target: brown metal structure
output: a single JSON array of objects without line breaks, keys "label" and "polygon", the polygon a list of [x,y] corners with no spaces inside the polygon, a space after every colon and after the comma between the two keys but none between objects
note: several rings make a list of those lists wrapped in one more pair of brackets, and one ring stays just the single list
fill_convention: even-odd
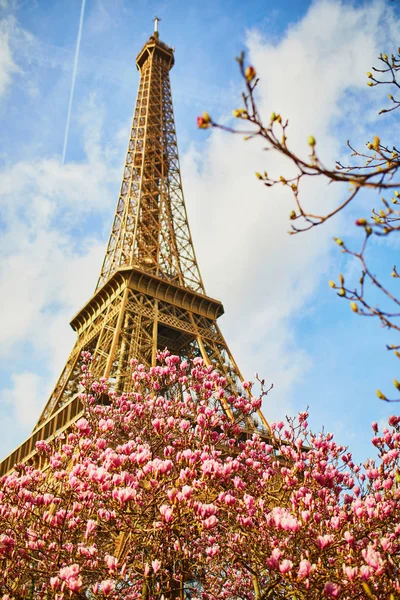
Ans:
[{"label": "brown metal structure", "polygon": [[[91,351],[95,359],[93,370],[97,376],[108,378],[117,391],[122,392],[128,385],[127,375],[130,359],[135,358],[148,367],[155,364],[157,350],[166,348],[188,360],[200,355],[207,364],[213,364],[226,376],[230,394],[244,393],[241,384],[243,379],[217,324],[217,318],[224,313],[222,304],[206,295],[197,263],[187,218],[181,180],[169,74],[174,62],[174,50],[160,41],[156,30],[137,57],[136,63],[140,73],[140,81],[120,193],[104,261],[94,295],[71,321],[71,326],[78,333],[78,338],[59,379],[31,436],[0,464],[0,474],[8,472],[17,463],[34,457],[36,441],[51,438],[69,427],[82,413],[79,397],[79,357],[83,350]],[[221,407],[229,415],[233,414],[224,400]],[[264,416],[260,413],[261,424],[268,427]]]}]

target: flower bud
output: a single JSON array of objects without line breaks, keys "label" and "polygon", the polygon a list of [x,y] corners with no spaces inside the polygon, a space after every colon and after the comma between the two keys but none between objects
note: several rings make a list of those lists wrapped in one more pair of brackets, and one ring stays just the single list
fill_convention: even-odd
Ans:
[{"label": "flower bud", "polygon": [[378,389],[377,391],[376,389],[376,394],[378,398],[384,401],[387,401],[387,399],[385,395]]},{"label": "flower bud", "polygon": [[355,302],[351,302],[350,305],[351,310],[356,313],[357,313],[359,309],[357,304]]},{"label": "flower bud", "polygon": [[345,292],[344,288],[340,288],[338,292],[338,295],[342,297],[345,296]]},{"label": "flower bud", "polygon": [[364,226],[368,223],[367,222],[365,218],[360,218],[355,221],[355,224],[358,226]]},{"label": "flower bud", "polygon": [[275,112],[272,112],[270,117],[270,121],[273,122],[276,120],[276,116]]},{"label": "flower bud", "polygon": [[394,385],[398,391],[399,389],[400,391],[400,382],[396,379],[394,379]]},{"label": "flower bud", "polygon": [[334,240],[339,246],[343,246],[344,244],[344,242],[339,238],[334,238]]},{"label": "flower bud", "polygon": [[311,145],[309,146],[314,147],[316,143],[316,141],[314,137],[310,135],[308,138],[308,145]]},{"label": "flower bud", "polygon": [[248,66],[245,72],[245,77],[248,83],[249,82],[253,81],[256,76],[256,72],[253,66]]},{"label": "flower bud", "polygon": [[290,217],[288,217],[292,220],[294,220],[296,217],[296,213],[293,209],[290,214]]},{"label": "flower bud", "polygon": [[329,280],[328,284],[331,288],[335,288],[336,286],[334,281],[330,280]]},{"label": "flower bud", "polygon": [[259,172],[255,172],[255,176],[259,179],[261,179],[259,180],[263,179],[263,177]]},{"label": "flower bud", "polygon": [[238,118],[239,117],[243,116],[243,115],[247,114],[247,112],[244,108],[240,108],[232,111],[233,116]]},{"label": "flower bud", "polygon": [[203,112],[202,116],[198,116],[197,119],[197,124],[198,128],[208,128],[211,124],[211,118],[208,112]]},{"label": "flower bud", "polygon": [[374,139],[372,145],[374,150],[377,151],[379,150],[380,142],[380,138],[378,136],[374,136]]}]

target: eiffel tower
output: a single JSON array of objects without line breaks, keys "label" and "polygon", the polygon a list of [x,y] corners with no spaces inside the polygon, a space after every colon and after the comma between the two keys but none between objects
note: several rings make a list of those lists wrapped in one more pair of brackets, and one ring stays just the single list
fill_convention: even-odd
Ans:
[{"label": "eiffel tower", "polygon": [[[83,414],[79,398],[80,384],[79,359],[82,351],[89,351],[94,357],[93,371],[96,376],[107,378],[119,393],[129,386],[129,364],[132,357],[148,367],[155,365],[157,350],[168,348],[171,352],[189,360],[200,355],[207,364],[213,364],[227,379],[229,395],[243,394],[242,376],[217,324],[217,320],[224,312],[222,304],[206,294],[193,247],[182,188],[169,73],[174,64],[174,50],[159,40],[157,17],[154,30],[135,60],[141,75],[121,187],[105,257],[95,293],[70,323],[78,337],[59,379],[30,437],[0,463],[0,475],[9,472],[15,464],[35,458],[36,441],[51,439],[66,429]],[[221,407],[232,419],[232,412],[226,400],[221,400]],[[269,428],[265,417],[259,412],[262,427]]]}]

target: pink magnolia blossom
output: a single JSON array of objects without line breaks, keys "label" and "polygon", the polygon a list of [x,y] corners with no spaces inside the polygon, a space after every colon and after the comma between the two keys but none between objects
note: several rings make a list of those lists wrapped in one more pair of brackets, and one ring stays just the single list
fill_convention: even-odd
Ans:
[{"label": "pink magnolia blossom", "polygon": [[100,585],[100,588],[104,595],[107,596],[111,594],[111,592],[113,592],[115,588],[115,583],[113,580],[107,579],[109,580],[103,580]]},{"label": "pink magnolia blossom", "polygon": [[110,573],[115,571],[117,567],[117,558],[116,558],[113,556],[106,554],[105,557],[105,561]]},{"label": "pink magnolia blossom", "polygon": [[300,579],[303,579],[309,575],[311,571],[312,566],[308,559],[302,559],[300,562],[297,576],[299,580]]},{"label": "pink magnolia blossom", "polygon": [[154,573],[157,573],[159,570],[161,566],[161,562],[159,560],[155,559],[156,560],[153,560],[151,564],[152,564],[152,568]]},{"label": "pink magnolia blossom", "polygon": [[324,593],[327,597],[338,598],[340,594],[341,589],[339,585],[334,583],[330,581],[329,581],[325,584],[324,589]]},{"label": "pink magnolia blossom", "polygon": [[203,528],[207,530],[210,529],[214,528],[217,525],[218,521],[217,517],[215,515],[211,515],[211,516],[207,518],[202,522]]},{"label": "pink magnolia blossom", "polygon": [[293,562],[291,560],[285,559],[280,563],[279,568],[280,572],[283,574],[290,572],[293,566]]},{"label": "pink magnolia blossom", "polygon": [[159,510],[164,519],[166,523],[170,523],[173,519],[173,508],[167,505],[162,505]]}]

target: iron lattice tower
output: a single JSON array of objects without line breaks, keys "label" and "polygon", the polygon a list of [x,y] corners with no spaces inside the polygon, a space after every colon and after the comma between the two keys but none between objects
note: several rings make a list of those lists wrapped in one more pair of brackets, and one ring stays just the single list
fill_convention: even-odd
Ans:
[{"label": "iron lattice tower", "polygon": [[[140,80],[121,188],[105,257],[94,295],[72,320],[71,325],[78,337],[59,379],[30,437],[0,464],[0,474],[8,472],[16,463],[30,459],[35,455],[35,445],[38,440],[49,439],[71,426],[83,413],[79,398],[79,357],[83,350],[90,351],[95,358],[93,372],[99,377],[108,378],[119,393],[128,386],[129,361],[134,357],[148,367],[155,364],[157,350],[166,348],[188,360],[200,355],[207,364],[214,365],[227,377],[229,394],[244,393],[241,384],[243,379],[217,324],[217,318],[224,313],[222,304],[206,295],[193,247],[182,188],[169,73],[174,63],[174,50],[160,41],[156,29],[135,60],[140,73]],[[222,400],[222,409],[231,417],[232,413],[226,400]],[[261,424],[268,428],[266,420],[260,411]]]}]

